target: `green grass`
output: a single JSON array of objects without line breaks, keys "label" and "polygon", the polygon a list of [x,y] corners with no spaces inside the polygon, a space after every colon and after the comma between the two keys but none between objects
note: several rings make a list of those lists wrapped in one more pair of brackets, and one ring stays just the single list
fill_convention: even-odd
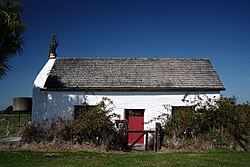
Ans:
[{"label": "green grass", "polygon": [[129,166],[129,167],[138,166],[190,166],[231,166],[240,167],[249,166],[250,162],[250,153],[244,152],[222,151],[214,151],[194,153],[190,152],[174,153],[108,153],[86,152],[58,152],[54,153],[50,152],[26,151],[0,151],[0,166],[12,167],[13,166],[23,166],[27,167],[32,166],[52,166],[92,166],[120,166],[124,167]]},{"label": "green grass", "polygon": [[20,127],[25,123],[26,123],[31,120],[30,115],[31,114],[20,114],[20,124],[19,122],[19,118],[18,113],[16,114],[4,114],[0,113],[0,137],[2,137],[6,136],[7,132],[8,129],[9,131],[9,135],[10,135],[14,136],[18,134],[20,130]]}]

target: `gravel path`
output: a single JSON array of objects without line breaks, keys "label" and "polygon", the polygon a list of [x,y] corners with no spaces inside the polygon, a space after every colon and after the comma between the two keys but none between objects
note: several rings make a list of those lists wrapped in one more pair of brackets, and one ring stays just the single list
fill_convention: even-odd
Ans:
[{"label": "gravel path", "polygon": [[0,141],[5,142],[16,142],[21,141],[22,137],[18,136],[10,136],[8,137],[4,137],[0,138]]}]

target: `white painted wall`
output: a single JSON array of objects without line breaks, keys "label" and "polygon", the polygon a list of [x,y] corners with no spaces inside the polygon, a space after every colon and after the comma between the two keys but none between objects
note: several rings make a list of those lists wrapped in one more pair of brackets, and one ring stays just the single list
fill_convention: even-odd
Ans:
[{"label": "white painted wall", "polygon": [[48,61],[39,73],[36,78],[34,82],[32,100],[33,98],[32,116],[32,121],[35,122],[42,122],[46,120],[48,116],[45,114],[49,113],[47,111],[47,92],[45,91],[41,91],[41,87],[43,89],[48,76],[54,64],[55,60],[56,59],[49,59]]},{"label": "white painted wall", "polygon": [[[164,113],[171,114],[171,110],[172,106],[185,106],[189,104],[183,102],[182,100],[186,93],[186,92],[127,92],[95,92],[87,94],[83,92],[71,92],[49,91],[41,91],[34,87],[33,98],[34,104],[33,108],[32,119],[33,122],[41,122],[46,120],[50,121],[54,118],[55,120],[58,116],[66,118],[72,118],[73,116],[74,105],[79,105],[83,104],[84,100],[84,96],[86,96],[87,102],[90,105],[94,105],[100,102],[104,96],[112,100],[115,106],[114,111],[117,114],[121,115],[121,119],[125,119],[125,109],[145,109],[144,118],[144,122],[148,122],[153,118]],[[205,100],[207,99],[206,96],[209,98],[220,98],[220,92],[201,92],[197,93],[188,92],[189,96],[188,97],[190,101],[194,101],[198,94]],[[153,129],[155,125],[155,122],[151,122],[153,123],[145,124],[145,129]]]}]

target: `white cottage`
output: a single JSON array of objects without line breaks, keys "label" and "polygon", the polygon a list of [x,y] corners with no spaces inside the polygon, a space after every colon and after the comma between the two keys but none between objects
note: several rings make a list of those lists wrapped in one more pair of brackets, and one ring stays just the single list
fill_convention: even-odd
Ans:
[{"label": "white cottage", "polygon": [[[143,122],[147,122],[153,118],[163,113],[170,113],[173,107],[178,106],[186,106],[182,99],[188,93],[190,98],[194,99],[197,95],[212,98],[220,98],[220,91],[225,90],[216,72],[212,66],[209,59],[199,58],[50,58],[38,75],[34,82],[33,95],[33,101],[32,122],[38,122],[49,121],[53,118],[61,117],[74,119],[75,110],[87,100],[88,105],[94,105],[101,101],[102,97],[107,97],[113,101],[115,106],[114,112],[121,115],[121,119],[129,119],[128,123],[135,128],[149,130],[154,127],[155,123],[143,124]],[[128,111],[134,112],[137,117],[129,117]]]}]

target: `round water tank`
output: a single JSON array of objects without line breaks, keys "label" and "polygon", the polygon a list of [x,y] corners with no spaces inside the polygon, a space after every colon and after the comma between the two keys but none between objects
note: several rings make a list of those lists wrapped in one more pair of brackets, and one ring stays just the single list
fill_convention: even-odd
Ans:
[{"label": "round water tank", "polygon": [[13,111],[16,112],[31,112],[32,110],[32,98],[28,97],[15,97],[17,98],[13,98]]}]

